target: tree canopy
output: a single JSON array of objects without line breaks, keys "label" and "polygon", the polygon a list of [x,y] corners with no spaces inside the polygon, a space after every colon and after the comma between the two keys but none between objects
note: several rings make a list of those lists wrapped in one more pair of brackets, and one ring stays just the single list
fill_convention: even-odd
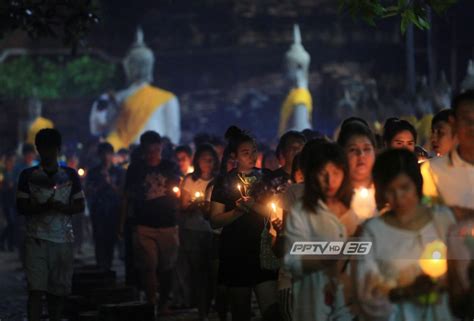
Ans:
[{"label": "tree canopy", "polygon": [[430,28],[429,15],[429,11],[431,10],[440,15],[459,1],[457,0],[371,0],[339,0],[339,4],[340,10],[348,10],[353,17],[362,19],[371,25],[375,25],[378,20],[393,17],[400,17],[400,27],[403,34],[409,25],[413,24],[420,29],[425,30]]},{"label": "tree canopy", "polygon": [[78,97],[95,95],[109,86],[115,77],[116,65],[97,60],[87,56],[81,56],[66,62],[56,61],[40,57],[26,56],[22,56],[0,64],[0,96],[12,99],[20,99],[32,97],[37,97],[41,99],[52,99]]}]

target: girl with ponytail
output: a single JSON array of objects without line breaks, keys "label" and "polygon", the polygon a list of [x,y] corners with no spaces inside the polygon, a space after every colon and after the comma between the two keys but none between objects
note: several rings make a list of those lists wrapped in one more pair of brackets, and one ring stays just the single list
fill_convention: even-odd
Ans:
[{"label": "girl with ponytail", "polygon": [[255,139],[248,133],[232,125],[226,132],[225,137],[228,142],[226,152],[235,163],[236,167],[226,174],[220,180],[216,181],[211,198],[211,222],[214,228],[222,227],[222,232],[220,238],[219,265],[219,283],[226,286],[228,290],[232,316],[232,320],[246,321],[251,319],[251,299],[252,289],[256,292],[263,320],[278,320],[278,309],[276,293],[276,283],[277,275],[276,271],[263,270],[260,266],[260,252],[261,234],[264,227],[264,216],[260,214],[262,206],[258,204],[260,188],[258,188],[268,175],[267,171],[255,168],[257,160],[257,145]]}]

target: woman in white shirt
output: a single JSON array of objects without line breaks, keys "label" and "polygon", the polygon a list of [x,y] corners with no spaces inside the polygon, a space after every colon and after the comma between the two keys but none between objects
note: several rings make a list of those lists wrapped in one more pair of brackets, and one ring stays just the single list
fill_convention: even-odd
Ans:
[{"label": "woman in white shirt", "polygon": [[[419,293],[414,296],[408,294],[418,292],[426,279],[419,265],[419,259],[432,241],[446,242],[447,230],[454,221],[452,213],[446,208],[429,208],[421,204],[423,182],[416,155],[406,149],[393,149],[380,154],[374,166],[373,174],[376,191],[376,198],[380,208],[388,203],[390,209],[383,215],[367,221],[362,230],[362,238],[373,243],[369,255],[361,257],[354,270],[356,292],[362,320],[417,321],[453,320],[448,307],[447,297],[445,293],[438,294],[437,300],[428,304],[420,304]],[[406,292],[393,302],[389,298],[402,289]],[[437,283],[443,285],[443,277]]]},{"label": "woman in white shirt", "polygon": [[[347,160],[341,147],[336,144],[323,141],[313,141],[306,144],[303,152],[312,155],[304,163],[304,172],[305,182],[303,198],[296,201],[290,209],[285,226],[285,231],[288,249],[292,248],[294,242],[309,241],[343,241],[354,232],[357,226],[357,217],[350,209],[352,190],[349,181]],[[285,257],[285,265],[293,275],[293,321],[352,320],[352,316],[345,303],[343,286],[338,280],[340,272],[338,261],[315,255],[292,255],[288,252]]]},{"label": "woman in white shirt", "polygon": [[183,257],[182,263],[188,266],[189,270],[189,282],[190,289],[193,293],[192,297],[197,305],[199,312],[200,320],[207,320],[210,303],[212,285],[211,280],[211,271],[212,257],[211,253],[213,233],[208,220],[204,217],[208,211],[209,203],[206,199],[206,190],[209,184],[215,177],[218,171],[219,165],[217,153],[211,145],[205,144],[198,147],[193,160],[194,172],[186,176],[183,181],[181,187],[181,209],[182,221],[181,238],[182,242],[181,246]]},{"label": "woman in white shirt", "polygon": [[350,179],[355,192],[352,200],[351,207],[356,213],[361,222],[377,214],[375,198],[375,191],[372,180],[372,169],[375,162],[376,150],[375,138],[367,123],[362,119],[356,117],[352,117],[343,122],[337,141],[340,146],[343,147],[348,159]]}]

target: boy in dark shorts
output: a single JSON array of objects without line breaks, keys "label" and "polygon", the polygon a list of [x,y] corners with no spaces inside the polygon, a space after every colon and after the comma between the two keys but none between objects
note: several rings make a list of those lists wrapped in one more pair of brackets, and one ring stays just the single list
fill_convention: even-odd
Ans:
[{"label": "boy in dark shorts", "polygon": [[42,296],[46,293],[48,305],[49,319],[53,321],[61,320],[63,298],[70,293],[73,269],[73,245],[74,237],[72,227],[72,215],[84,212],[84,196],[81,186],[79,177],[75,170],[67,167],[60,167],[57,161],[61,145],[61,135],[56,129],[43,129],[36,134],[35,143],[41,160],[39,165],[23,170],[19,179],[17,195],[17,207],[20,214],[25,216],[26,226],[25,255],[25,270],[28,283],[29,296],[28,301],[28,321],[40,321],[42,309]]}]

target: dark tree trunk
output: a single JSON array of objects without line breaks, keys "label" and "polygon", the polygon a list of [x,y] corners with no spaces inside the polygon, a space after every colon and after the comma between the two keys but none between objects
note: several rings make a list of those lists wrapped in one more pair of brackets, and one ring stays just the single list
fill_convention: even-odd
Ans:
[{"label": "dark tree trunk", "polygon": [[411,95],[415,95],[416,91],[416,77],[415,56],[415,52],[414,31],[414,27],[412,23],[407,27],[406,36],[405,34],[406,40],[406,74],[407,82],[406,84],[407,88],[407,92]]}]

